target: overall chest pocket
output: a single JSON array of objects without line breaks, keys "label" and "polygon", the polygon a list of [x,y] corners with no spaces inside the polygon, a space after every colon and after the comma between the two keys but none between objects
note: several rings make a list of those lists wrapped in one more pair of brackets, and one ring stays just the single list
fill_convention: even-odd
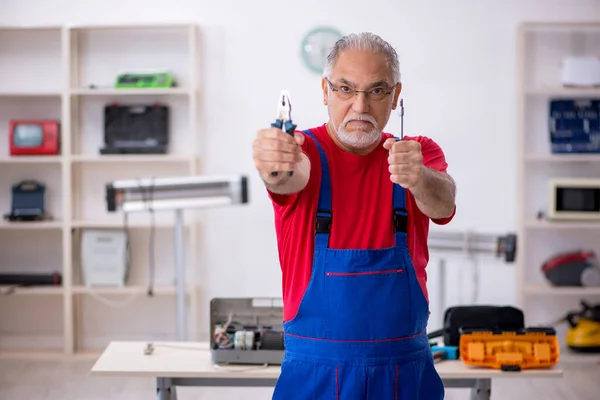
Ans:
[{"label": "overall chest pocket", "polygon": [[424,329],[423,320],[428,314],[427,305],[410,260],[402,255],[394,255],[394,257],[371,257],[371,265],[364,263],[370,254],[362,254],[349,254],[346,260],[340,257],[328,260],[323,276],[331,339],[338,340],[376,341],[390,339],[398,339],[414,335]]}]

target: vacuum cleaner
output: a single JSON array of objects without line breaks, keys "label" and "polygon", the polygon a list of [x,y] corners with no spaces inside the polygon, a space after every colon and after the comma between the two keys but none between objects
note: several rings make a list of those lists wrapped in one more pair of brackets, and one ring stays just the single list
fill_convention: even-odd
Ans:
[{"label": "vacuum cleaner", "polygon": [[567,347],[574,352],[583,353],[600,353],[600,304],[590,305],[584,301],[581,301],[582,310],[568,313],[565,319],[569,325],[565,340]]}]

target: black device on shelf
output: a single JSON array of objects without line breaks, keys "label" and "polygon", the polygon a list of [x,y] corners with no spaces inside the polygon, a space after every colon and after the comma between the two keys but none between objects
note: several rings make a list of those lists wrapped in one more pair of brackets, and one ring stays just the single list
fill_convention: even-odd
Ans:
[{"label": "black device on shelf", "polygon": [[0,273],[0,285],[11,285],[28,287],[26,286],[58,286],[62,284],[62,275],[58,272],[54,272],[50,273]]},{"label": "black device on shelf", "polygon": [[11,221],[37,221],[47,219],[45,208],[45,194],[46,190],[45,185],[34,180],[24,180],[12,186],[12,195],[11,212],[5,215],[5,219]]},{"label": "black device on shelf", "polygon": [[592,99],[588,98],[577,98],[573,99],[556,99],[550,100],[549,108],[550,116],[549,124],[550,132],[551,149],[552,153],[600,153],[600,99],[596,98]]},{"label": "black device on shelf", "polygon": [[100,149],[100,154],[163,154],[167,153],[169,138],[169,107],[161,104],[141,105],[127,105],[111,104],[104,107],[104,135],[105,147]]}]

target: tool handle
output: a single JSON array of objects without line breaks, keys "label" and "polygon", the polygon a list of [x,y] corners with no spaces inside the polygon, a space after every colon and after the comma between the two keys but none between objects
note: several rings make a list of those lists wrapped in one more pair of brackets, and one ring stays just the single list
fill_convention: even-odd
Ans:
[{"label": "tool handle", "polygon": [[[290,121],[286,121],[285,124],[285,132],[288,134],[293,137],[297,126]],[[283,129],[284,127],[283,121],[279,120],[277,120],[273,123],[271,123],[271,127],[280,128],[278,129]],[[275,172],[271,172],[271,176],[278,176],[278,171],[273,171]],[[288,176],[293,176],[293,171],[288,171]]]},{"label": "tool handle", "polygon": [[400,111],[399,109],[400,117],[400,126],[401,124],[400,131],[400,140],[403,140],[404,138],[404,110],[403,99],[400,99]]}]

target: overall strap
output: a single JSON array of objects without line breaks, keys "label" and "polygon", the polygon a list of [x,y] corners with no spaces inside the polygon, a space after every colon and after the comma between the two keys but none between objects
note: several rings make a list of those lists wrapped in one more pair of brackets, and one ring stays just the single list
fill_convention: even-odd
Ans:
[{"label": "overall strap", "polygon": [[[402,245],[406,246],[408,219],[408,211],[406,207],[406,193],[404,188],[398,184],[393,183],[393,215],[394,231],[396,246]],[[399,138],[395,137],[398,141]]]},{"label": "overall strap", "polygon": [[312,138],[317,147],[319,153],[321,164],[321,172],[322,170],[318,204],[316,217],[315,244],[315,248],[327,248],[329,243],[329,237],[331,230],[332,222],[331,189],[330,176],[327,158],[323,149],[310,130],[303,130],[303,132]]}]

